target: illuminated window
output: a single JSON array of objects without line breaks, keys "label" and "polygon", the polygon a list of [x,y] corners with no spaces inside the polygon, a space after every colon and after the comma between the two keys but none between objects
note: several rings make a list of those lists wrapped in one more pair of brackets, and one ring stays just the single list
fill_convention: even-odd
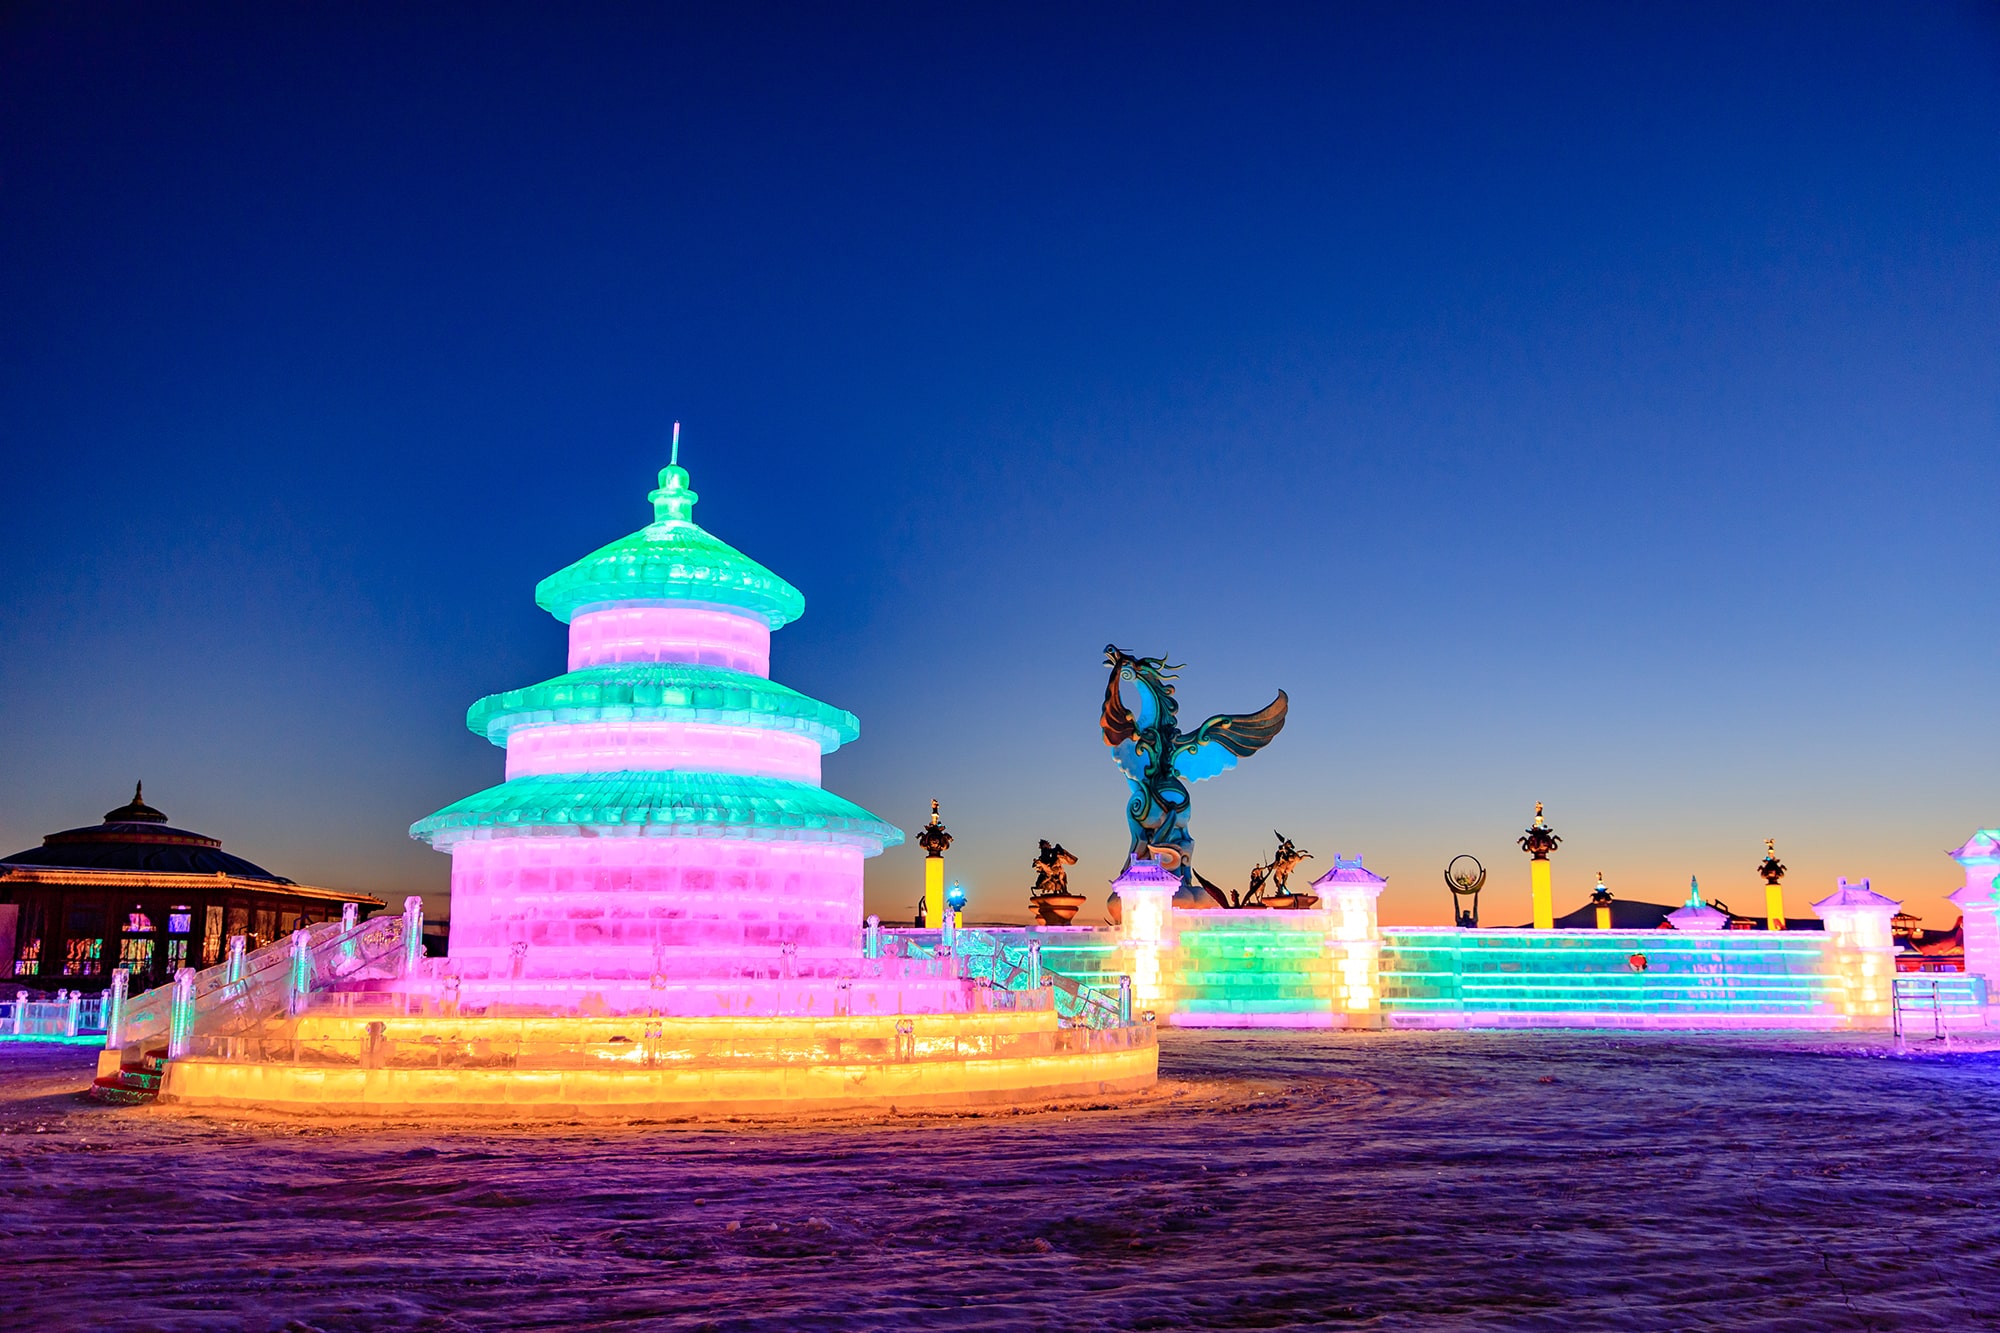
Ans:
[{"label": "illuminated window", "polygon": [[149,977],[152,973],[154,942],[150,939],[128,939],[120,940],[120,965],[129,968],[135,977]]},{"label": "illuminated window", "polygon": [[40,965],[41,941],[38,937],[23,940],[20,945],[14,970],[15,976],[33,976],[39,971]]},{"label": "illuminated window", "polygon": [[275,909],[260,909],[255,912],[255,926],[253,947],[268,944],[277,938],[277,915]]},{"label": "illuminated window", "polygon": [[67,942],[63,973],[67,976],[89,976],[99,974],[102,970],[103,938],[72,938]]},{"label": "illuminated window", "polygon": [[124,930],[128,933],[149,933],[153,931],[154,927],[150,919],[142,910],[136,908],[129,913]]},{"label": "illuminated window", "polygon": [[192,929],[192,909],[185,905],[177,905],[169,912],[168,931],[172,934],[189,934]]},{"label": "illuminated window", "polygon": [[188,940],[183,938],[169,940],[167,944],[167,969],[170,975],[187,965]]},{"label": "illuminated window", "polygon": [[203,953],[203,966],[213,966],[220,962],[222,955],[224,909],[218,905],[211,905],[206,908]]}]

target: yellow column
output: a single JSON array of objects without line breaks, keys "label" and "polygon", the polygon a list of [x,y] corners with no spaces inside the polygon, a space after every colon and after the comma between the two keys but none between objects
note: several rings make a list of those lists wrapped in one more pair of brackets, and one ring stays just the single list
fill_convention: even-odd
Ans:
[{"label": "yellow column", "polygon": [[1521,848],[1531,856],[1531,881],[1533,912],[1533,928],[1539,930],[1553,929],[1554,916],[1549,855],[1560,846],[1561,838],[1547,826],[1542,802],[1536,802],[1533,822],[1518,841]]},{"label": "yellow column", "polygon": [[941,928],[944,920],[944,862],[941,855],[927,857],[925,863],[924,913],[926,925],[933,929]]},{"label": "yellow column", "polygon": [[1551,875],[1551,862],[1546,859],[1531,860],[1531,878],[1534,928],[1538,930],[1552,930],[1554,921]]},{"label": "yellow column", "polygon": [[1758,872],[1767,882],[1767,930],[1786,930],[1781,881],[1786,871],[1784,864],[1776,857],[1774,840],[1766,839],[1767,854],[1764,860],[1758,867]]},{"label": "yellow column", "polygon": [[925,851],[924,923],[928,929],[942,929],[945,923],[944,856],[953,839],[942,823],[938,801],[933,799],[928,823],[921,829],[913,841]]}]

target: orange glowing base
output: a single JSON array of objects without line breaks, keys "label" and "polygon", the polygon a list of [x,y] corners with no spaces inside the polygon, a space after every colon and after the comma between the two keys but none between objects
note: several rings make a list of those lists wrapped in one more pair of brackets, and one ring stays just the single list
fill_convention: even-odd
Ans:
[{"label": "orange glowing base", "polygon": [[719,1115],[795,1115],[854,1109],[940,1109],[985,1107],[1142,1090],[1157,1081],[1157,1049],[1151,1025],[1105,1030],[1059,1027],[1051,1010],[847,1018],[707,1018],[392,1015],[311,1012],[246,1039],[242,1052],[184,1057],[168,1064],[159,1100],[183,1106],[273,1110],[298,1114],[480,1119],[672,1118]]}]

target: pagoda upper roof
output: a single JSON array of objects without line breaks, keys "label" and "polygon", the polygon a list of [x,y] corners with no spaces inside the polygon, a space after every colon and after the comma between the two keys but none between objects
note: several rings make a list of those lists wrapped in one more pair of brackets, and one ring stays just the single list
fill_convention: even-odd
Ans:
[{"label": "pagoda upper roof", "polygon": [[587,607],[614,603],[678,601],[704,603],[753,614],[775,630],[801,617],[804,610],[804,596],[786,580],[703,529],[691,517],[697,494],[688,487],[688,471],[675,464],[660,471],[660,486],[650,496],[655,508],[655,522],[604,547],[541,580],[536,589],[536,603],[565,624]]}]

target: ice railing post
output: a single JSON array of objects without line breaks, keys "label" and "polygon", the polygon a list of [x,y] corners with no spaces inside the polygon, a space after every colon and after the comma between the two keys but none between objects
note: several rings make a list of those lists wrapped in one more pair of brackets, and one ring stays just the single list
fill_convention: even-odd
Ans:
[{"label": "ice railing post", "polygon": [[1027,946],[1027,976],[1026,989],[1037,990],[1042,986],[1041,947],[1040,940],[1030,940]]},{"label": "ice railing post", "polygon": [[882,955],[881,930],[881,920],[879,916],[872,914],[867,917],[863,953],[867,959],[880,959]]},{"label": "ice railing post", "polygon": [[1118,1010],[1120,1023],[1128,1026],[1132,1021],[1133,984],[1131,976],[1122,974],[1119,978],[1119,991]]},{"label": "ice railing post", "polygon": [[13,1011],[14,1036],[26,1035],[26,1028],[29,992],[24,989],[17,989]]},{"label": "ice railing post", "polygon": [[82,995],[80,989],[69,992],[67,999],[65,1018],[65,1035],[72,1038],[77,1035],[81,1017]]},{"label": "ice railing post", "polygon": [[130,972],[128,968],[121,967],[113,970],[110,990],[106,1000],[105,1023],[106,1030],[105,1045],[107,1049],[117,1048],[123,1044],[125,1012],[129,990]]},{"label": "ice railing post", "polygon": [[168,1054],[169,1058],[182,1058],[190,1053],[195,1003],[195,971],[191,968],[182,968],[175,974],[170,1015]]},{"label": "ice railing post", "polygon": [[418,894],[405,897],[403,919],[404,936],[403,971],[404,976],[414,976],[424,955],[423,937],[424,913],[423,899]]},{"label": "ice railing post", "polygon": [[287,1013],[295,1017],[305,1009],[312,985],[313,962],[311,954],[309,930],[301,928],[291,935],[291,962],[287,1000]]},{"label": "ice railing post", "polygon": [[240,981],[243,977],[247,947],[247,938],[243,935],[230,936],[225,984],[232,984]]}]

